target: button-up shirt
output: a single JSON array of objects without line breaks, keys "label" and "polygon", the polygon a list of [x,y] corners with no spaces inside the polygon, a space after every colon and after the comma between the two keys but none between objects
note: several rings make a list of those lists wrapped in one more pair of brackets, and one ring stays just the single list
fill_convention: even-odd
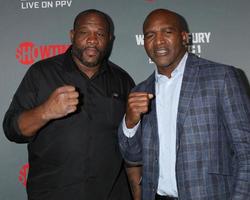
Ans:
[{"label": "button-up shirt", "polygon": [[163,195],[178,196],[176,178],[175,168],[176,160],[176,127],[179,98],[181,87],[184,70],[187,57],[187,52],[178,65],[172,73],[170,78],[164,75],[160,74],[155,69],[155,77],[156,105],[157,119],[159,142],[159,176],[157,194]]},{"label": "button-up shirt", "polygon": [[[177,188],[175,167],[176,161],[176,131],[177,117],[179,98],[181,87],[183,75],[188,54],[186,53],[178,65],[171,74],[171,76],[169,79],[166,75],[159,74],[157,68],[155,71],[155,87],[157,120],[159,141],[159,177],[158,184],[157,193],[161,195],[167,195],[177,197],[178,195]],[[133,137],[139,125],[139,122],[133,129],[128,129],[123,118],[123,128],[124,134],[128,137]]]},{"label": "button-up shirt", "polygon": [[[28,142],[29,162],[30,166],[28,180],[28,199],[67,200],[71,198],[73,193],[75,199],[104,199],[108,196],[124,194],[121,199],[129,199],[129,189],[122,171],[122,158],[118,150],[117,130],[124,113],[126,105],[126,98],[130,90],[134,85],[133,81],[125,71],[111,62],[105,61],[98,72],[89,79],[83,72],[79,71],[72,58],[71,48],[66,53],[39,62],[30,67],[18,89],[6,114],[3,125],[6,136],[12,141],[21,143]],[[55,89],[64,85],[73,85],[79,93],[79,104],[76,112],[59,119],[52,120],[37,132],[35,136],[31,138],[27,138],[22,136],[17,124],[17,120],[20,113],[38,106],[45,101]]]}]

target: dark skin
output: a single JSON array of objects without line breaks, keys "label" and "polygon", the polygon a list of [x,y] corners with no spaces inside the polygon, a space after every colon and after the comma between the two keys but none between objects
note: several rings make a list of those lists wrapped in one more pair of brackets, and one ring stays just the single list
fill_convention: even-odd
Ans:
[{"label": "dark skin", "polygon": [[141,187],[140,183],[141,179],[141,166],[137,165],[139,166],[132,166],[126,165],[126,172],[128,176],[128,179],[130,184],[131,190],[133,197],[134,200],[141,200]]},{"label": "dark skin", "polygon": [[[144,46],[147,53],[149,57],[153,60],[157,67],[159,73],[168,77],[171,78],[171,74],[178,65],[187,50],[186,45],[188,37],[188,33],[184,31],[179,18],[176,14],[168,10],[161,9],[157,9],[150,13],[146,18],[143,26],[144,38]],[[133,92],[129,94],[126,112],[125,121],[127,128],[132,128],[140,121],[143,114],[147,113],[149,108],[150,101],[153,97],[153,95],[146,92]],[[139,183],[140,183],[142,167],[138,167],[135,171],[129,172],[133,178],[133,187],[132,191],[135,191],[135,193],[141,195],[141,189]],[[142,198],[138,196],[138,199]]]},{"label": "dark skin", "polygon": [[70,30],[70,36],[72,44],[72,54],[73,58],[77,65],[79,69],[83,72],[90,78],[98,71],[103,61],[106,54],[107,49],[112,37],[109,30],[109,25],[104,16],[94,13],[89,13],[89,14],[81,16],[74,30]]},{"label": "dark skin", "polygon": [[143,27],[144,37],[144,46],[146,51],[148,55],[155,63],[160,74],[166,75],[169,79],[171,77],[171,73],[177,66],[184,55],[186,51],[186,43],[188,38],[188,34],[182,28],[180,20],[175,13],[167,10],[160,9],[153,12],[147,17]]},{"label": "dark skin", "polygon": [[[90,78],[98,71],[102,63],[105,56],[106,50],[111,39],[111,36],[109,30],[109,25],[105,18],[101,14],[97,13],[87,13],[89,14],[82,15],[79,19],[77,25],[74,29],[70,31],[70,36],[72,43],[72,56],[78,68]],[[74,86],[70,85],[66,85],[56,89],[49,97],[45,102],[38,106],[30,110],[25,111],[19,116],[18,121],[18,125],[22,135],[28,137],[34,136],[38,131],[40,129],[50,121],[54,119],[58,119],[67,116],[67,115],[76,111],[79,100],[78,101],[79,94],[76,90]]]}]

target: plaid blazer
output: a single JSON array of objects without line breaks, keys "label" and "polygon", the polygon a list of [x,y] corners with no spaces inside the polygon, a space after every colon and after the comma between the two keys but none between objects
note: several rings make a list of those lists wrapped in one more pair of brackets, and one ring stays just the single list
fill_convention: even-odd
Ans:
[{"label": "plaid blazer", "polygon": [[[193,54],[189,54],[184,73],[179,102],[177,118],[177,137],[176,146],[177,150],[176,161],[176,175],[179,200],[243,200],[250,199],[250,102],[249,93],[243,83],[239,72],[236,68],[216,63],[203,59],[199,58]],[[153,200],[155,195],[158,183],[159,169],[158,156],[159,158],[159,141],[157,127],[157,120],[155,104],[155,99],[152,99],[150,107],[150,111],[142,117],[140,125],[135,135],[131,138],[127,138],[123,133],[121,125],[118,134],[121,152],[125,160],[132,163],[141,163],[143,166],[142,185],[142,200]],[[154,94],[155,90],[155,77],[154,72],[149,78],[134,88],[133,91],[146,91]]]}]

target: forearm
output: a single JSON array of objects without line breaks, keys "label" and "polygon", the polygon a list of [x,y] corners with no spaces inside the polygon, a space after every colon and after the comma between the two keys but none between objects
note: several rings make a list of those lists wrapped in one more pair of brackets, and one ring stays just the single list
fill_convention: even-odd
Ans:
[{"label": "forearm", "polygon": [[126,165],[126,170],[128,177],[129,182],[133,196],[133,199],[136,200],[140,200],[141,198],[141,184],[140,186],[141,178],[141,173],[142,167],[140,166],[130,166]]},{"label": "forearm", "polygon": [[23,137],[30,137],[35,135],[39,129],[41,129],[44,125],[48,123],[49,119],[46,117],[46,113],[44,108],[43,105],[41,105],[39,106],[27,111],[25,111],[19,115],[17,123],[19,128],[19,129]]}]

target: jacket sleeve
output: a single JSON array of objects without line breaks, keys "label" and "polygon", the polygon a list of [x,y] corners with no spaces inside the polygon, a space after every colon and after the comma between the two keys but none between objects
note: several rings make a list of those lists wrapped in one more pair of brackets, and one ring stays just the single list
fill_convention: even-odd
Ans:
[{"label": "jacket sleeve", "polygon": [[138,165],[142,164],[142,152],[141,133],[141,125],[139,125],[137,130],[134,136],[130,138],[125,135],[123,131],[122,124],[123,123],[121,123],[118,130],[118,137],[120,150],[123,157],[125,161],[129,164],[134,165]]},{"label": "jacket sleeve", "polygon": [[235,155],[238,161],[238,165],[236,171],[233,195],[232,199],[235,200],[244,199],[248,199],[250,194],[250,156],[250,105],[249,88],[247,89],[243,82],[239,71],[235,68],[230,68],[227,72],[225,76],[225,80],[224,85],[223,92],[221,96],[221,103],[223,110],[223,117],[225,126],[227,126],[228,136],[232,142],[232,145],[235,152]]}]

